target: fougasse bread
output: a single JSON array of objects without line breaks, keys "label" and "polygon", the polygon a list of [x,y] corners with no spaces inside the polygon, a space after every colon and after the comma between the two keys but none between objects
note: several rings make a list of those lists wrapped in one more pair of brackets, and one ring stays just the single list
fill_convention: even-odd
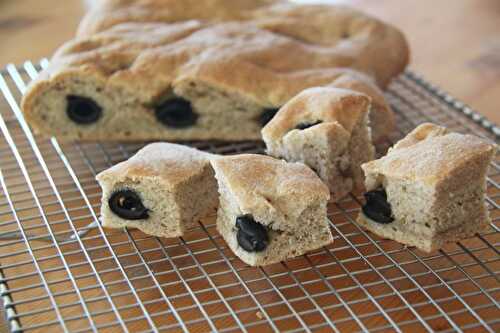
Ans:
[{"label": "fougasse bread", "polygon": [[371,95],[374,110],[370,116],[375,140],[393,130],[394,120],[379,88],[385,88],[393,78],[403,71],[408,62],[409,52],[405,37],[395,28],[356,10],[334,5],[297,5],[285,1],[225,0],[108,0],[100,2],[83,20],[77,37],[64,45],[56,52],[49,65],[29,87],[23,99],[22,108],[27,121],[37,132],[63,139],[98,140],[199,140],[215,139],[232,141],[260,139],[260,130],[286,102],[306,88],[321,86],[331,86],[350,89]]}]

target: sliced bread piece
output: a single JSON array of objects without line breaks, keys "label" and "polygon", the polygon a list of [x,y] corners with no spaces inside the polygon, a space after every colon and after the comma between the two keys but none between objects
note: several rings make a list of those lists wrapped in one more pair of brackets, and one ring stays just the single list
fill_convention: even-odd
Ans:
[{"label": "sliced bread piece", "polygon": [[147,146],[138,152],[135,156],[100,173],[97,178],[102,188],[102,202],[101,211],[102,223],[104,227],[117,228],[128,227],[137,228],[147,234],[163,237],[175,237],[182,236],[186,230],[196,225],[199,220],[211,214],[215,214],[218,204],[218,197],[217,186],[210,160],[217,156],[181,145],[165,143],[155,143]]},{"label": "sliced bread piece", "polygon": [[433,124],[423,124],[394,146],[384,158],[367,163],[362,166],[366,176],[367,200],[358,218],[358,223],[376,234],[411,246],[415,246],[424,252],[432,252],[447,243],[470,237],[488,227],[490,219],[485,200],[487,170],[496,152],[496,147],[475,136],[450,133],[444,128]]},{"label": "sliced bread piece", "polygon": [[332,88],[312,88],[302,92],[285,105],[278,113],[265,127],[262,131],[263,138],[266,144],[268,154],[288,161],[302,162],[312,168],[329,187],[334,201],[338,201],[353,190],[363,189],[364,177],[361,168],[361,164],[374,159],[375,150],[372,143],[368,119],[370,107],[370,98],[365,95],[348,90]]},{"label": "sliced bread piece", "polygon": [[220,202],[217,220],[217,229],[234,253],[243,261],[252,266],[267,265],[306,253],[308,251],[319,248],[332,242],[332,237],[327,216],[328,189],[312,171],[301,163],[288,163],[268,156],[256,155],[239,155],[211,160],[219,184]]}]

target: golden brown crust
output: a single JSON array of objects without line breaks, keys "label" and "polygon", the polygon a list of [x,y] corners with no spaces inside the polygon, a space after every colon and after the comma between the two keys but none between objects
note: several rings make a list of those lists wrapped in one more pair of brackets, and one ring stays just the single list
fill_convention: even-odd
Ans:
[{"label": "golden brown crust", "polygon": [[331,197],[327,187],[312,170],[300,163],[290,163],[267,156],[250,154],[234,156],[223,157],[210,161],[219,180],[224,182],[231,192],[240,209],[244,213],[253,213],[262,211],[266,207],[276,207],[280,214],[297,217],[309,206],[318,202],[325,202]]},{"label": "golden brown crust", "polygon": [[280,140],[289,132],[294,129],[301,123],[314,123],[318,121],[325,123],[338,123],[347,133],[351,133],[355,126],[368,108],[370,101],[369,97],[349,90],[330,88],[311,88],[304,91],[289,101],[263,129],[262,134],[265,142],[276,142]]},{"label": "golden brown crust", "polygon": [[[270,43],[262,38],[261,51],[255,62],[265,62],[269,68],[273,68],[278,72],[288,72],[313,68],[354,68],[374,76],[381,86],[386,86],[394,76],[403,71],[409,60],[409,52],[407,43],[403,35],[396,29],[356,10],[341,6],[323,5],[294,5],[286,1],[250,0],[208,0],[160,1],[156,0],[142,1],[109,1],[89,13],[82,23],[79,35],[87,37],[121,24],[137,23],[141,24],[154,23],[169,24],[195,20],[210,25],[228,22],[243,21],[243,25],[250,24],[282,38],[293,40],[296,44]],[[241,47],[236,47],[227,53],[233,53],[235,58],[240,58],[237,51]],[[293,56],[304,51],[309,57]],[[299,50],[290,47],[297,45]]]},{"label": "golden brown crust", "polygon": [[397,142],[390,150],[397,149],[406,148],[414,145],[424,140],[434,137],[442,136],[448,134],[449,132],[447,128],[436,125],[432,123],[423,123],[417,127],[404,138]]},{"label": "golden brown crust", "polygon": [[78,32],[78,36],[89,36],[108,29],[113,26],[120,24],[133,22],[137,23],[154,22],[162,22],[169,23],[190,20],[196,20],[213,22],[236,21],[247,20],[251,18],[254,11],[259,8],[286,1],[278,0],[175,0],[99,0],[95,6],[86,14],[79,27]]},{"label": "golden brown crust", "polygon": [[[423,124],[415,129],[409,136],[399,143],[383,158],[366,163],[362,167],[366,175],[388,174],[394,179],[402,179],[421,182],[435,186],[457,172],[469,167],[469,163],[479,160],[490,160],[495,153],[495,146],[475,136],[455,133],[447,133],[446,129],[432,124]],[[367,188],[372,189],[373,185],[367,184]]]},{"label": "golden brown crust", "polygon": [[158,177],[167,188],[174,188],[189,179],[201,173],[209,164],[210,159],[218,157],[215,155],[200,151],[196,149],[181,145],[166,143],[152,143],[143,148],[136,154],[128,160],[118,164],[100,173],[96,178],[100,181],[113,178],[117,183],[126,178],[132,181],[146,177]]}]

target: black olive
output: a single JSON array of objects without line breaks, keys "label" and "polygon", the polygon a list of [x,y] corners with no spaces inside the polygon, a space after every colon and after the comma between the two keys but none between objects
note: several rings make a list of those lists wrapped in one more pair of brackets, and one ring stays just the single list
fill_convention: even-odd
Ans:
[{"label": "black olive", "polygon": [[394,220],[392,213],[391,205],[387,202],[387,195],[384,189],[379,189],[365,193],[366,204],[362,208],[363,213],[369,218],[374,221],[383,224],[388,224],[393,222]]},{"label": "black olive", "polygon": [[186,128],[192,126],[197,123],[198,115],[193,110],[190,102],[182,98],[177,97],[175,98],[169,99],[159,105],[155,109],[155,115],[158,121],[165,125],[169,127],[176,128]]},{"label": "black olive", "polygon": [[128,220],[136,220],[147,219],[149,216],[148,209],[144,207],[141,199],[137,193],[131,190],[125,189],[113,193],[110,198],[108,202],[110,208],[113,213],[122,218]]},{"label": "black olive", "polygon": [[236,222],[236,227],[238,228],[237,235],[237,239],[238,243],[245,251],[250,252],[259,252],[264,251],[267,247],[269,240],[267,229],[261,224],[256,222],[251,215],[245,215],[237,217]]},{"label": "black olive", "polygon": [[300,130],[304,130],[311,127],[315,126],[322,123],[322,121],[320,120],[317,121],[309,123],[303,122],[304,123],[299,123],[296,127],[296,129]]},{"label": "black olive", "polygon": [[266,108],[268,109],[264,109],[264,110],[259,117],[259,121],[262,126],[264,126],[272,120],[274,116],[278,113],[279,109],[280,108]]},{"label": "black olive", "polygon": [[102,108],[93,100],[89,98],[80,96],[70,95],[66,97],[67,101],[66,113],[70,119],[76,123],[84,125],[89,124],[95,123],[101,117],[102,113]]}]

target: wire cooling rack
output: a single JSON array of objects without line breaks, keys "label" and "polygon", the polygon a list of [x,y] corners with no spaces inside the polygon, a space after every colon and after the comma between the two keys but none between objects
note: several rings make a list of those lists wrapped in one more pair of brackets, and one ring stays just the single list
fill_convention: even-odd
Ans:
[{"label": "wire cooling rack", "polygon": [[[40,66],[27,62],[21,67],[8,66],[0,75],[0,128],[2,132],[0,139],[0,235],[16,234],[19,239],[0,240],[0,290],[10,328],[13,332],[120,332],[192,331],[247,332],[285,331],[352,332],[358,331],[407,332],[436,331],[500,332],[499,287],[500,155],[491,166],[488,183],[488,202],[493,222],[488,232],[452,245],[430,255],[375,236],[361,229],[355,222],[361,198],[357,194],[329,207],[335,241],[332,245],[292,260],[261,268],[250,268],[236,258],[216,232],[213,218],[207,220],[180,239],[161,239],[148,236],[136,230],[105,230],[97,223],[97,228],[89,229],[88,225],[98,221],[100,190],[94,178],[98,172],[129,157],[145,144],[71,143],[34,136],[23,119],[18,103],[27,83],[36,76]],[[392,139],[378,148],[382,151],[421,122],[430,121],[445,125],[453,130],[471,133],[499,142],[500,130],[466,106],[409,72],[391,84],[388,97],[396,113],[399,126]],[[263,151],[259,142],[229,143],[190,143],[199,148],[222,154]]]}]

